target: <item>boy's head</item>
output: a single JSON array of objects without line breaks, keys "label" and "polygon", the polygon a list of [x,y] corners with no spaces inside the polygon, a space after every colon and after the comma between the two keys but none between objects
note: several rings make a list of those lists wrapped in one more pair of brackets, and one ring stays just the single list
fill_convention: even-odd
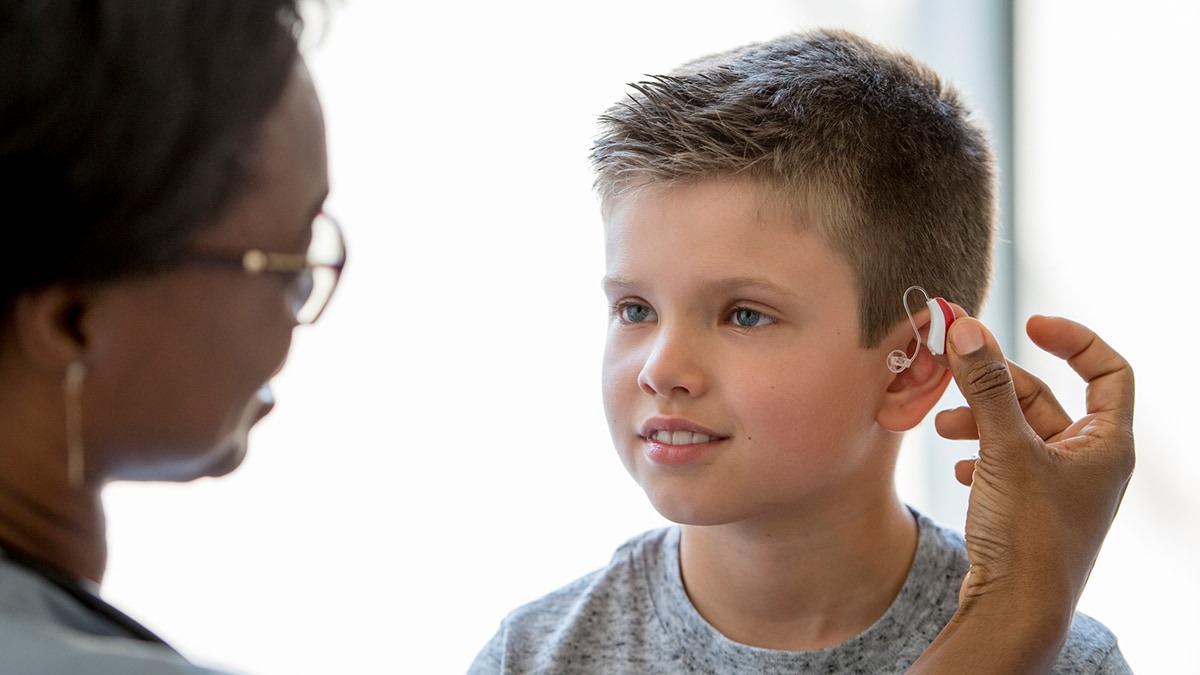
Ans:
[{"label": "boy's head", "polygon": [[914,283],[976,312],[986,289],[994,214],[993,165],[987,142],[958,101],[926,68],[847,34],[819,32],[752,46],[693,62],[675,73],[636,85],[631,99],[608,110],[593,154],[604,211],[606,251],[605,290],[611,309],[603,369],[604,404],[615,446],[627,468],[663,516],[683,524],[712,525],[782,516],[879,512],[894,495],[894,465],[901,433],[920,422],[949,385],[949,373],[922,350],[909,369],[894,375],[886,364],[891,349],[912,350],[913,333],[904,318],[903,294]]},{"label": "boy's head", "polygon": [[990,276],[992,239],[996,214],[995,165],[986,135],[952,89],[927,68],[906,55],[890,52],[849,33],[817,30],[698,59],[671,74],[635,84],[629,98],[606,111],[592,154],[603,209],[609,213],[617,201],[644,188],[684,184],[710,178],[749,178],[764,200],[792,212],[797,227],[810,228],[850,263],[855,279],[861,346],[874,347],[904,315],[901,297],[907,287],[918,283],[932,295],[946,297],[976,315],[982,303]]}]

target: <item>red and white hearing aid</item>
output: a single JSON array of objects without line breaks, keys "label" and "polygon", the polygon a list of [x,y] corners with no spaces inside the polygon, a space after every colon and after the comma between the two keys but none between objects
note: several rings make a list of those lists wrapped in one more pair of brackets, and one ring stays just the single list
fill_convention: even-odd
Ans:
[{"label": "red and white hearing aid", "polygon": [[912,286],[907,289],[903,296],[904,307],[916,337],[916,349],[911,357],[901,350],[895,350],[889,354],[887,362],[890,370],[895,373],[900,373],[909,367],[919,352],[922,340],[918,327],[908,304],[908,295],[914,290],[919,291],[926,299],[926,305],[930,313],[929,333],[926,343],[931,354],[940,355],[945,353],[947,331],[955,319],[954,313],[948,302],[940,297],[930,298],[927,292],[920,286]]}]

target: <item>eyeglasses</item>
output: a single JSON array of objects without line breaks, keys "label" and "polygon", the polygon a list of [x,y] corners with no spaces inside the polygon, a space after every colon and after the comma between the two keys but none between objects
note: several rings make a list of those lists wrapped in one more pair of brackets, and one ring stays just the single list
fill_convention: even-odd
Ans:
[{"label": "eyeglasses", "polygon": [[311,240],[307,252],[303,254],[269,252],[258,249],[250,249],[239,255],[195,251],[186,253],[181,260],[189,262],[239,266],[244,272],[254,275],[267,274],[294,275],[288,288],[293,292],[292,303],[293,315],[298,324],[312,324],[319,318],[334,293],[346,262],[345,242],[340,225],[334,218],[322,212],[313,219]]}]

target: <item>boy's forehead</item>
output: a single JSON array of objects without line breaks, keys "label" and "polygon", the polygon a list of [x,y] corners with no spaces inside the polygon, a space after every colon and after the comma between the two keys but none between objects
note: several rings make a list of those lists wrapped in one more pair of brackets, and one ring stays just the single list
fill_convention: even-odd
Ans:
[{"label": "boy's forehead", "polygon": [[779,229],[798,235],[804,235],[822,230],[811,209],[800,208],[779,190],[751,179],[721,176],[674,183],[647,183],[625,191],[609,200],[604,206],[602,216],[607,254],[613,255],[619,247],[630,243],[631,236],[672,234],[682,240],[692,239],[703,231],[710,235],[733,231],[749,236]]},{"label": "boy's forehead", "polygon": [[738,206],[738,219],[766,226],[786,223],[798,231],[825,230],[832,221],[820,189],[785,187],[774,182],[745,177],[718,175],[675,181],[645,181],[627,187],[605,199],[601,206],[602,221],[607,232],[612,221],[623,222],[633,216],[640,216],[652,210],[687,208],[698,211],[725,210],[731,205]]},{"label": "boy's forehead", "polygon": [[645,186],[614,199],[604,217],[607,287],[635,286],[651,278],[687,278],[716,292],[731,290],[736,287],[773,286],[777,289],[794,288],[797,283],[810,283],[819,270],[839,268],[838,278],[848,263],[828,246],[810,224],[797,222],[794,211],[767,197],[752,181],[724,178],[677,184]]}]

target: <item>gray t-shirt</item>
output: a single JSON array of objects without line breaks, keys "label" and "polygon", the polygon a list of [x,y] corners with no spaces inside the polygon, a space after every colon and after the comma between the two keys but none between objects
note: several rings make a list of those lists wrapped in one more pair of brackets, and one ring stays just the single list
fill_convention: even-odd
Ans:
[{"label": "gray t-shirt", "polygon": [[[900,593],[887,612],[865,632],[840,645],[823,650],[796,652],[757,648],[731,641],[706,622],[690,602],[682,583],[678,556],[680,532],[678,526],[652,531],[631,540],[617,550],[608,566],[510,614],[471,667],[470,674],[503,673],[754,673],[902,673],[924,652],[956,610],[959,589],[968,565],[962,536],[919,515],[919,541],[912,567]],[[1053,673],[1131,673],[1111,632],[1093,618],[1077,613]]]}]

